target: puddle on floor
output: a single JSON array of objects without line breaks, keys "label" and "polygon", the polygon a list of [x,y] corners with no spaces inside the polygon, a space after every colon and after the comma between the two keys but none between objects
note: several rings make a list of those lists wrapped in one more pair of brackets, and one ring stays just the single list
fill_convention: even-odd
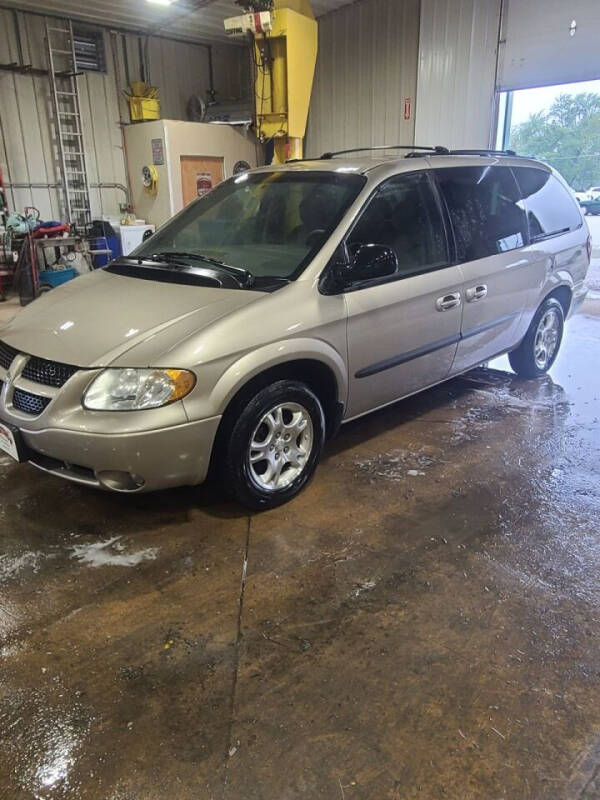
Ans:
[{"label": "puddle on floor", "polygon": [[[0,719],[4,731],[12,733],[4,748],[4,753],[12,757],[15,768],[15,776],[27,795],[42,800],[53,797],[62,797],[68,792],[73,792],[73,796],[80,796],[76,786],[72,785],[71,777],[84,743],[91,729],[93,719],[77,701],[66,707],[54,703],[43,690],[17,690],[0,704]],[[60,699],[62,687],[59,680],[53,690]]]}]

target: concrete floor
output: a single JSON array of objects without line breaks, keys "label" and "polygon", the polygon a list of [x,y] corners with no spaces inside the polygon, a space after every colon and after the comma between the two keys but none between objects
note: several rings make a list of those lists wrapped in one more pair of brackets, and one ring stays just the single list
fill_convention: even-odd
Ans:
[{"label": "concrete floor", "polygon": [[102,800],[309,800],[583,799],[600,798],[600,488],[598,456],[600,437],[600,299],[592,299],[569,325],[563,349],[550,377],[529,383],[518,380],[499,362],[342,428],[308,490],[290,506],[252,517],[203,488],[132,498],[96,493],[0,460],[0,799],[91,798]]}]

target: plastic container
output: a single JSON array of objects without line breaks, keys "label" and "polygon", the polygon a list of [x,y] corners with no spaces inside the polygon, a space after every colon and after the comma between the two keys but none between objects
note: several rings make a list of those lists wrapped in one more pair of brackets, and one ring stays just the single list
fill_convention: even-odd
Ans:
[{"label": "plastic container", "polygon": [[128,100],[130,108],[130,114],[132,122],[148,120],[155,120],[160,119],[160,101],[156,99],[137,97],[130,97]]},{"label": "plastic container", "polygon": [[73,267],[61,270],[47,270],[39,271],[38,278],[40,288],[46,287],[54,288],[71,280],[79,275]]}]

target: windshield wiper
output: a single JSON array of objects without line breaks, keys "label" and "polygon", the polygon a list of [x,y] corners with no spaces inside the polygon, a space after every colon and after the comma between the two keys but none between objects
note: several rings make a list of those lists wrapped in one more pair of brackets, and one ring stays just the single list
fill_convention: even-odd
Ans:
[{"label": "windshield wiper", "polygon": [[237,279],[242,286],[251,286],[254,281],[254,275],[246,269],[230,265],[217,259],[205,255],[183,251],[166,251],[164,252],[152,253],[148,258],[152,260],[171,260],[186,259],[200,261],[210,264],[228,273]]}]

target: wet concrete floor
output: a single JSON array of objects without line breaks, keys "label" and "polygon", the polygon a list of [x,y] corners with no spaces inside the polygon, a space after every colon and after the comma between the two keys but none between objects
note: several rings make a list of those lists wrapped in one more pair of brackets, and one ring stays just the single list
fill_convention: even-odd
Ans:
[{"label": "wet concrete floor", "polygon": [[203,488],[135,498],[94,493],[0,458],[0,799],[91,798],[105,800],[293,800],[297,798],[340,800],[600,798],[600,490],[598,452],[600,437],[600,301],[591,301],[570,324],[562,353],[550,377],[530,383],[515,378],[501,361],[342,428],[308,490],[290,506],[252,517]]}]

